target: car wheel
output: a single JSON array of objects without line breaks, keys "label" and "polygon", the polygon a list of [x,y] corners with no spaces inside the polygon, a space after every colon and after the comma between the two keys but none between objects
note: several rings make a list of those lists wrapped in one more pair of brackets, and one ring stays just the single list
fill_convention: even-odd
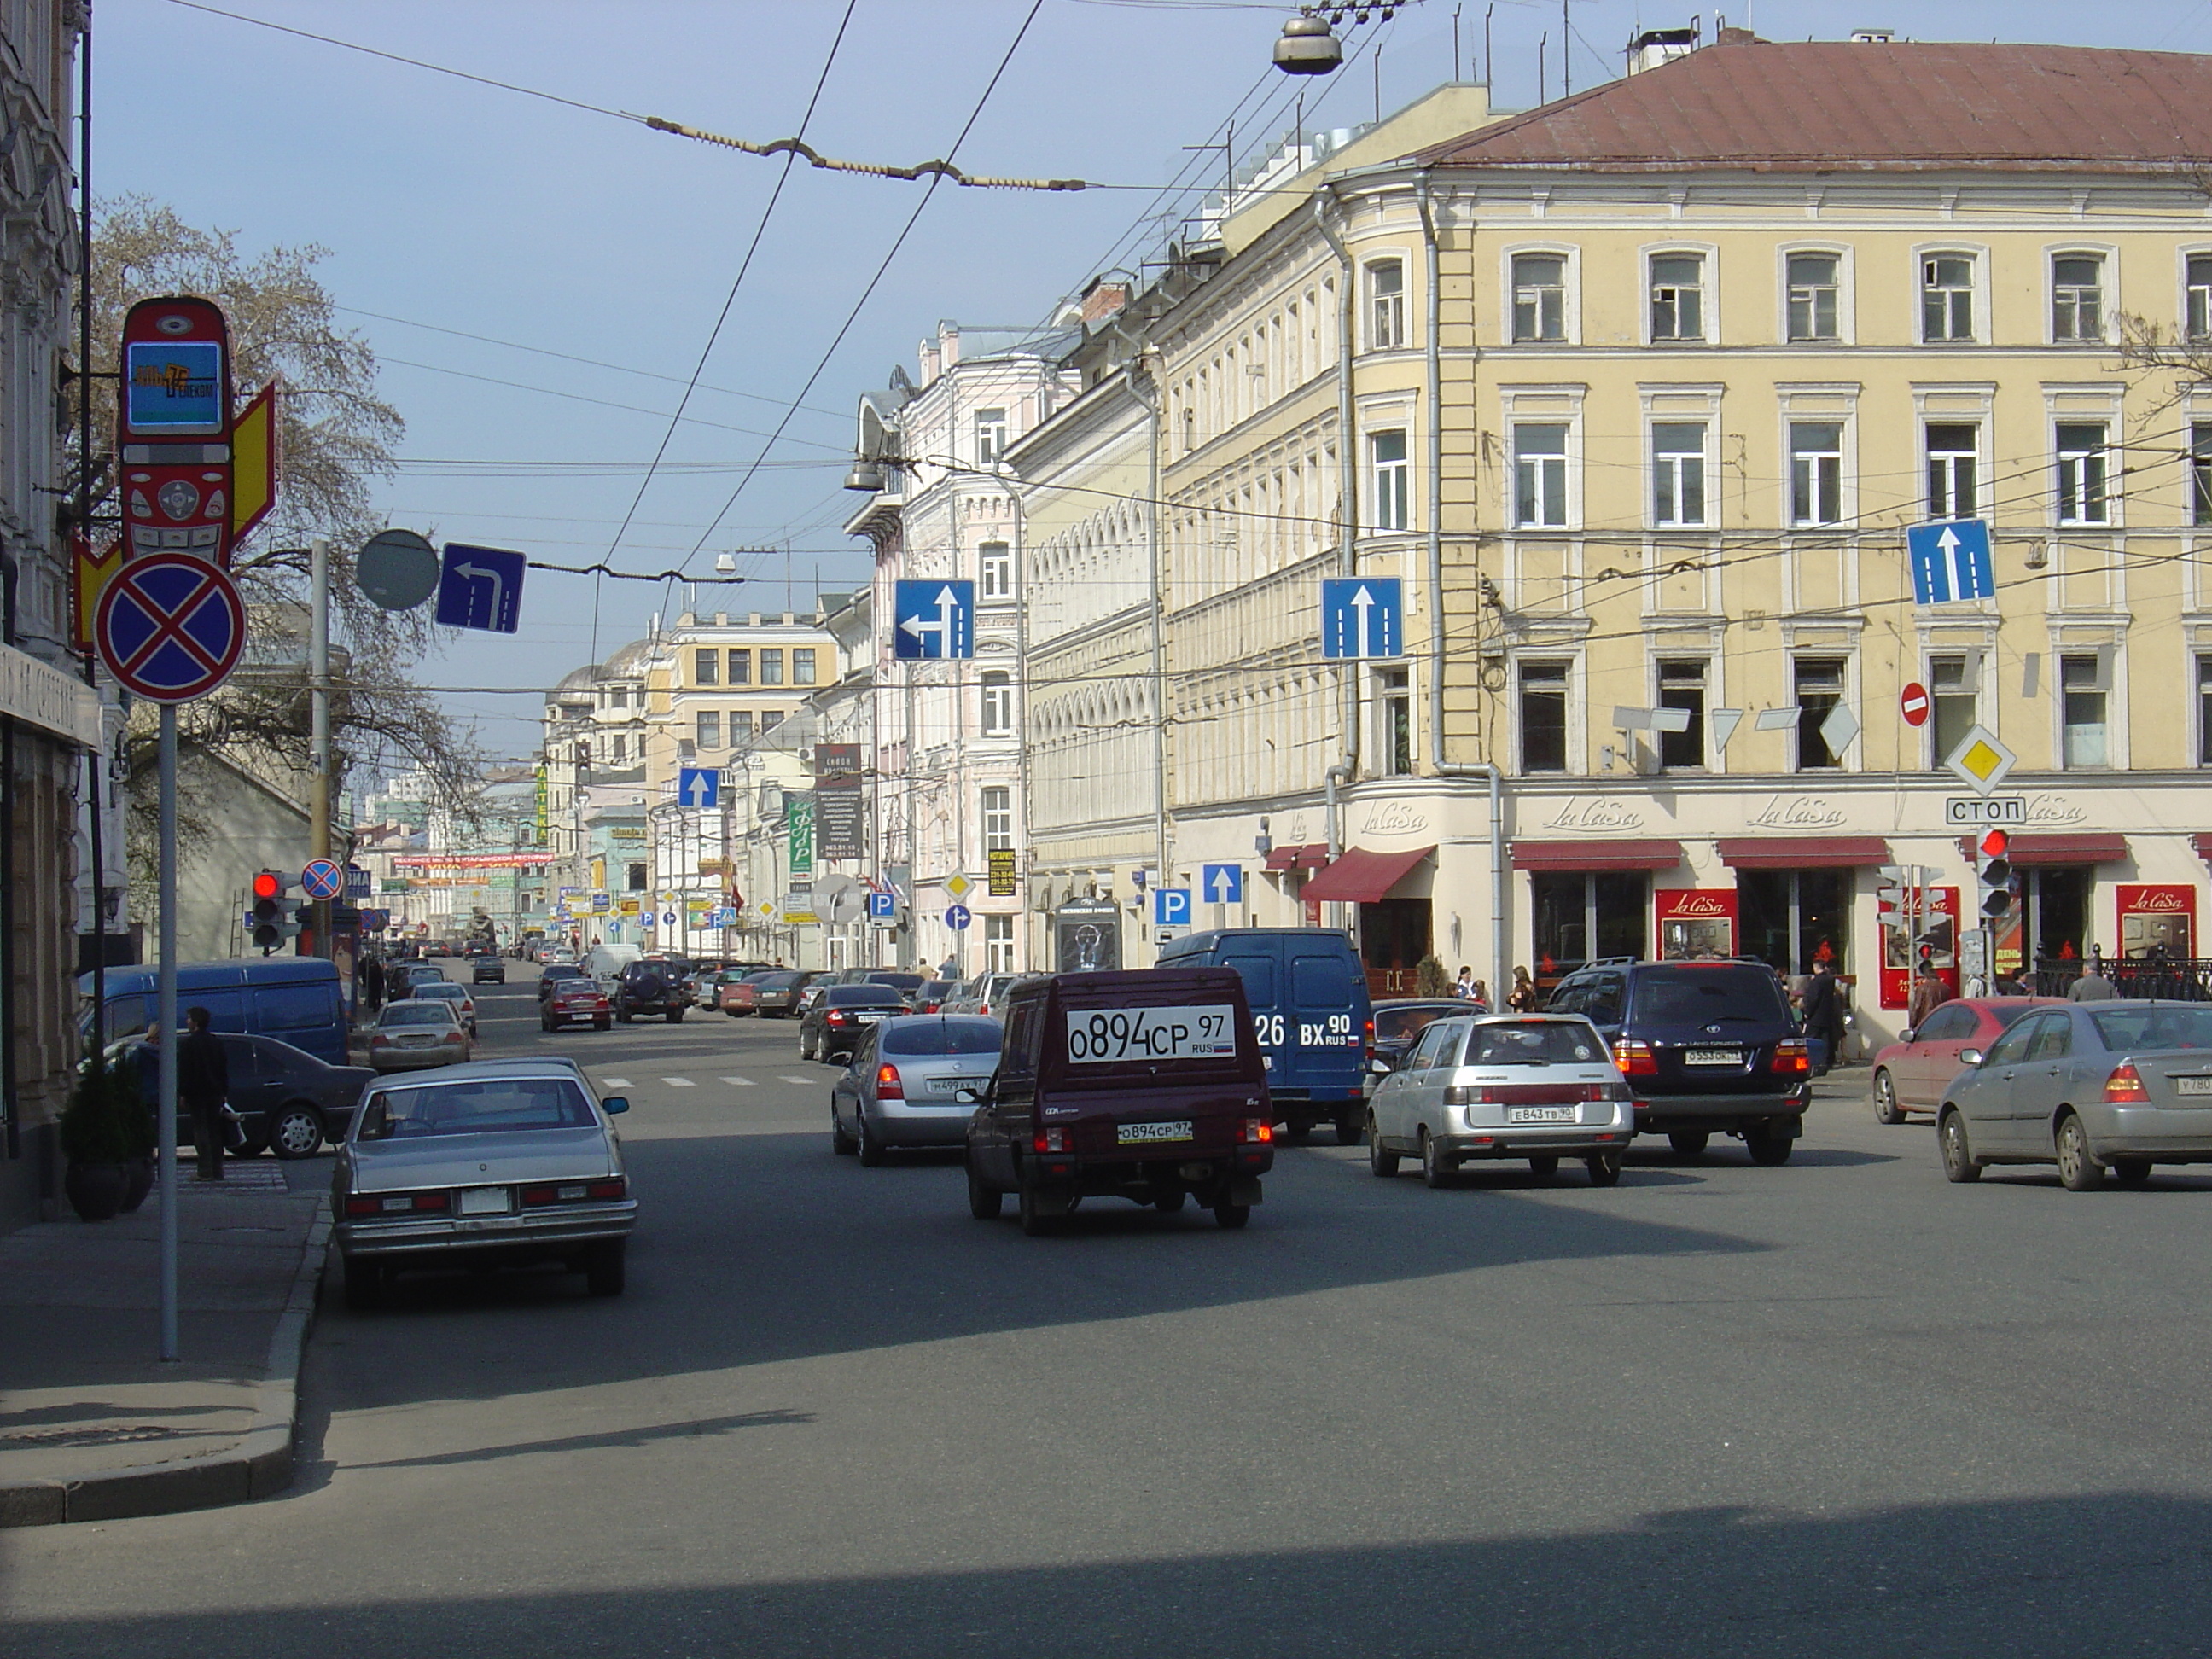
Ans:
[{"label": "car wheel", "polygon": [[1371,1174],[1379,1178],[1395,1177],[1398,1171],[1401,1156],[1384,1148],[1379,1132],[1370,1116],[1367,1127],[1370,1170]]},{"label": "car wheel", "polygon": [[1436,1140],[1425,1128],[1420,1133],[1419,1143],[1423,1179],[1425,1185],[1432,1188],[1441,1188],[1450,1184],[1454,1172],[1447,1167],[1439,1152]]},{"label": "car wheel", "polygon": [[2081,1192],[2094,1190],[2102,1185],[2106,1168],[2095,1160],[2088,1146],[2086,1131],[2079,1116],[2069,1113],[2060,1123],[2054,1137],[2058,1170],[2062,1184],[2068,1191]]},{"label": "car wheel", "polygon": [[840,1156],[853,1156],[858,1150],[857,1143],[845,1125],[833,1096],[832,1105],[832,1152]]},{"label": "car wheel", "polygon": [[551,1033],[555,1029],[553,1023],[549,1019],[541,1015],[541,1031]]},{"label": "car wheel", "polygon": [[1251,1212],[1251,1206],[1223,1202],[1213,1206],[1213,1212],[1218,1227],[1226,1230],[1242,1229],[1248,1224]]},{"label": "car wheel", "polygon": [[1757,1166],[1778,1166],[1789,1162],[1795,1144],[1794,1140],[1767,1129],[1746,1128],[1744,1139],[1750,1161]]},{"label": "car wheel", "polygon": [[1282,1139],[1289,1144],[1302,1144],[1306,1140],[1312,1126],[1309,1120],[1292,1118],[1285,1121]]},{"label": "car wheel", "polygon": [[863,1109],[856,1107],[856,1123],[859,1162],[865,1167],[879,1167],[885,1162],[885,1150],[879,1138],[872,1128]]},{"label": "car wheel", "polygon": [[1937,1136],[1943,1171],[1948,1181],[1957,1184],[1978,1181],[1984,1167],[1972,1158],[1962,1116],[1955,1109],[1945,1109],[1939,1119]]},{"label": "car wheel", "polygon": [[672,1024],[681,1023],[684,1014],[680,1008],[671,1008],[665,1014],[665,1023]]},{"label": "car wheel", "polygon": [[1873,1081],[1873,1100],[1875,1115],[1880,1123],[1887,1126],[1902,1125],[1906,1120],[1905,1114],[1897,1103],[1893,1085],[1889,1073],[1884,1068],[1876,1070]]},{"label": "car wheel", "polygon": [[624,1291],[626,1278],[626,1240],[616,1239],[595,1244],[586,1258],[585,1272],[588,1293],[594,1297],[611,1297],[619,1295]]},{"label": "car wheel", "polygon": [[282,1107],[273,1115],[269,1125],[268,1143],[280,1160],[298,1160],[312,1157],[320,1147],[325,1137],[320,1115],[310,1105],[296,1103]]},{"label": "car wheel", "polygon": [[1161,1213],[1171,1214],[1180,1212],[1185,1206],[1188,1194],[1183,1189],[1179,1188],[1170,1193],[1152,1199],[1152,1207]]},{"label": "car wheel", "polygon": [[2152,1173],[2153,1161],[2148,1158],[2130,1158],[2112,1159],[2110,1167],[2121,1186],[2138,1188],[2147,1183]]},{"label": "car wheel", "polygon": [[615,1018],[623,1024],[632,1023],[632,1014],[625,1008],[617,1011]]},{"label": "car wheel", "polygon": [[611,1030],[611,1022],[609,1017],[600,1017],[593,1020],[593,1028],[598,1030],[605,1031]]},{"label": "car wheel", "polygon": [[1055,1218],[1042,1213],[1038,1206],[1036,1192],[1033,1181],[1024,1175],[1018,1192],[1018,1205],[1020,1225],[1024,1235],[1033,1237],[1044,1235],[1050,1231]]},{"label": "car wheel", "polygon": [[971,1166],[966,1170],[969,1207],[972,1218],[980,1220],[994,1220],[1001,1214],[1004,1194],[997,1188],[984,1182]]},{"label": "car wheel", "polygon": [[1710,1131],[1669,1131],[1668,1137],[1670,1146],[1677,1157],[1687,1160],[1694,1160],[1702,1157],[1709,1143]]},{"label": "car wheel", "polygon": [[1590,1184],[1595,1187],[1611,1187],[1618,1184],[1621,1173],[1622,1158],[1620,1152],[1606,1152],[1590,1155],[1585,1161]]},{"label": "car wheel", "polygon": [[1361,1115],[1356,1112],[1347,1112],[1338,1115],[1334,1121],[1338,1144],[1341,1146],[1352,1146],[1358,1144],[1364,1133],[1364,1122]]},{"label": "car wheel", "polygon": [[343,1261],[343,1291],[345,1304],[350,1309],[359,1311],[372,1310],[381,1304],[386,1278],[381,1264],[373,1260],[348,1259]]}]

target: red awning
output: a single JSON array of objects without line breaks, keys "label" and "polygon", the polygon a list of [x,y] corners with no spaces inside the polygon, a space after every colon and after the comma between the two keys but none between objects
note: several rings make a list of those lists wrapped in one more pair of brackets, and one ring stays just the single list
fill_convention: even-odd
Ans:
[{"label": "red awning", "polygon": [[1672,840],[1573,840],[1570,841],[1514,841],[1510,845],[1510,860],[1514,868],[1533,872],[1625,872],[1670,870],[1684,863],[1680,842]]},{"label": "red awning", "polygon": [[1854,867],[1884,865],[1893,860],[1887,842],[1877,836],[1816,836],[1813,837],[1723,837],[1716,842],[1721,862],[1730,868],[1756,870]]},{"label": "red awning", "polygon": [[1329,866],[1330,860],[1328,843],[1309,843],[1297,849],[1297,855],[1293,867],[1304,870],[1321,870]]},{"label": "red awning", "polygon": [[1265,854],[1263,867],[1266,871],[1279,872],[1293,868],[1303,848],[1298,844],[1274,847]]},{"label": "red awning", "polygon": [[1368,903],[1377,902],[1412,869],[1435,852],[1434,845],[1406,852],[1378,853],[1358,848],[1348,848],[1331,866],[1305,884],[1298,896],[1304,900]]},{"label": "red awning", "polygon": [[2192,849],[2200,859],[2212,863],[2212,834],[2200,832],[2191,836]]},{"label": "red awning", "polygon": [[[2015,831],[2009,835],[2008,858],[2014,866],[2065,866],[2127,861],[2131,855],[2125,836],[2115,833],[2088,834],[2027,833]],[[1976,856],[1976,837],[1965,837],[1959,843],[1965,857],[1971,862]]]}]

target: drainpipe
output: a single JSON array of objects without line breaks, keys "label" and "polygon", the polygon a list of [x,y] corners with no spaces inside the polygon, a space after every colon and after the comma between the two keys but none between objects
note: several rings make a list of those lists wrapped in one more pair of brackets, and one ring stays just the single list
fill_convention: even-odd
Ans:
[{"label": "drainpipe", "polygon": [[[1313,205],[1316,227],[1338,258],[1341,270],[1338,325],[1338,392],[1340,574],[1348,577],[1358,574],[1355,544],[1358,520],[1353,394],[1353,319],[1357,301],[1355,266],[1349,249],[1329,222],[1329,210],[1339,205],[1332,185],[1325,181]],[[1328,844],[1332,860],[1341,852],[1338,788],[1356,781],[1359,756],[1360,690],[1356,669],[1348,671],[1344,701],[1343,757],[1324,773]]]},{"label": "drainpipe", "polygon": [[1422,225],[1425,262],[1425,360],[1428,434],[1426,551],[1431,664],[1429,688],[1429,746],[1432,772],[1440,779],[1482,779],[1487,782],[1490,839],[1492,1006],[1499,1006],[1509,985],[1507,903],[1509,884],[1506,866],[1502,771],[1493,763],[1454,763],[1446,760],[1444,675],[1446,644],[1442,528],[1443,447],[1441,416],[1440,252],[1434,216],[1431,173],[1425,168],[1417,178],[1416,198]]}]

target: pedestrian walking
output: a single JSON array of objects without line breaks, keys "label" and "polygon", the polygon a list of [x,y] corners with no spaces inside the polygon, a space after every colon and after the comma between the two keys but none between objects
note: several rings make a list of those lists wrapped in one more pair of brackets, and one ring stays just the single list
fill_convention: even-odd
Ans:
[{"label": "pedestrian walking", "polygon": [[1920,965],[1908,1005],[1908,1024],[1917,1030],[1935,1009],[1953,998],[1950,990],[1929,963],[1923,961]]},{"label": "pedestrian walking", "polygon": [[1535,1011],[1537,1005],[1537,991],[1525,966],[1516,966],[1513,970],[1514,982],[1507,1000],[1507,1006],[1515,1012],[1530,1012]]},{"label": "pedestrian walking", "polygon": [[362,962],[360,974],[360,1001],[364,1011],[374,1016],[381,1006],[386,994],[384,966],[379,956],[370,955]]},{"label": "pedestrian walking", "polygon": [[2089,1001],[2114,1000],[2118,994],[2110,980],[2104,975],[2100,951],[2093,945],[2084,968],[2067,993],[2069,1001]]},{"label": "pedestrian walking", "polygon": [[1818,961],[1802,994],[1801,1007],[1807,1036],[1820,1039],[1826,1044],[1814,1073],[1824,1074],[1839,1060],[1844,1029],[1842,988],[1835,975],[1832,960]]},{"label": "pedestrian walking", "polygon": [[222,1180],[226,1132],[224,1113],[229,1081],[226,1055],[220,1042],[210,1030],[209,1010],[196,1006],[186,1012],[187,1032],[177,1045],[178,1093],[191,1121],[199,1180]]},{"label": "pedestrian walking", "polygon": [[1455,983],[1453,994],[1462,1000],[1473,1001],[1478,1000],[1476,987],[1470,965],[1462,965]]}]

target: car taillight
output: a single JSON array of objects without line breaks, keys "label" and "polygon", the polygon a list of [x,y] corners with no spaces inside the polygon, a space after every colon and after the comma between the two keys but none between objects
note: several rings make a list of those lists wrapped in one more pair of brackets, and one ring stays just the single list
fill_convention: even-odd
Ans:
[{"label": "car taillight", "polygon": [[2124,1061],[2110,1073],[2106,1082],[2103,1097],[2109,1103],[2148,1103],[2149,1097],[2148,1091],[2137,1070],[2131,1061]]},{"label": "car taillight", "polygon": [[526,1186],[521,1189],[521,1203],[526,1206],[540,1206],[564,1203],[623,1199],[626,1192],[626,1178],[619,1176],[592,1182],[553,1183]]},{"label": "car taillight", "polygon": [[833,1011],[825,1017],[825,1024],[842,1024],[849,1022],[848,1016],[842,1012]]},{"label": "car taillight", "polygon": [[1061,1153],[1066,1152],[1066,1132],[1062,1127],[1039,1128],[1033,1137],[1033,1151],[1041,1153]]},{"label": "car taillight", "polygon": [[878,1067],[874,1079],[878,1099],[904,1100],[905,1097],[902,1079],[896,1066],[890,1063],[882,1063]]},{"label": "car taillight", "polygon": [[1237,1139],[1244,1143],[1271,1143],[1273,1138],[1272,1121],[1265,1117],[1247,1117],[1241,1120]]},{"label": "car taillight", "polygon": [[1808,1074],[1812,1069],[1808,1047],[1802,1040],[1790,1039],[1777,1042],[1770,1065],[1771,1071],[1778,1073],[1801,1075]]},{"label": "car taillight", "polygon": [[1625,1076],[1656,1075],[1659,1069],[1656,1058],[1649,1044],[1640,1040],[1622,1038],[1616,1040],[1613,1046],[1613,1059],[1617,1067]]},{"label": "car taillight", "polygon": [[450,1194],[441,1190],[409,1194],[351,1195],[345,1203],[346,1214],[358,1216],[380,1213],[427,1211],[445,1211],[450,1208]]}]

